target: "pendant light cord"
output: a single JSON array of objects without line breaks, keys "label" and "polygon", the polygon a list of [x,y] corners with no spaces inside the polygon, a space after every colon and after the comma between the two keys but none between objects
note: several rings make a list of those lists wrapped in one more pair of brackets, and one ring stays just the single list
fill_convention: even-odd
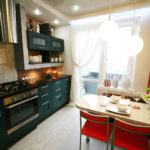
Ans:
[{"label": "pendant light cord", "polygon": [[136,8],[136,0],[134,0],[134,13],[133,20],[134,18],[133,24],[134,22],[133,34],[135,34],[135,30],[136,22],[135,16]]},{"label": "pendant light cord", "polygon": [[136,6],[136,0],[134,0],[134,18],[135,20],[135,16]]},{"label": "pendant light cord", "polygon": [[109,0],[109,22],[111,19],[111,4],[112,6],[111,0]]}]

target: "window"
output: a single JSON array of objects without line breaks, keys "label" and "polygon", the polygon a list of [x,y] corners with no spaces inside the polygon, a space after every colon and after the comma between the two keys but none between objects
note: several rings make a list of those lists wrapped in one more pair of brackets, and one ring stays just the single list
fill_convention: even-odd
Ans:
[{"label": "window", "polygon": [[[112,48],[112,44],[109,44],[108,42],[108,46],[106,60],[106,78],[113,79],[115,75],[118,79],[119,80],[121,80],[123,76],[127,76],[128,74],[128,67],[129,57],[125,55],[117,55],[119,54],[116,54],[121,52],[121,49],[119,49],[117,50]],[[122,27],[119,29],[119,33],[123,36],[121,37],[130,36],[132,32],[132,28],[130,27]],[[114,43],[117,44],[121,44],[119,43]],[[119,47],[121,47],[120,45]]]},{"label": "window", "polygon": [[86,67],[82,68],[81,69],[81,78],[82,76],[81,83],[81,93],[82,95],[87,94],[97,94],[98,83],[99,77],[99,63],[100,59],[99,61],[100,50],[96,50],[98,51],[95,51],[95,54],[92,60],[91,61]]},{"label": "window", "polygon": [[[112,43],[107,43],[107,48],[104,48],[104,47],[100,50],[95,50],[95,55],[91,61],[86,67],[82,68],[81,69],[81,78],[82,76],[81,83],[81,95],[88,94],[97,94],[98,85],[99,81],[101,84],[104,84],[104,80],[106,79],[110,79],[112,81],[115,77],[120,83],[123,76],[128,76],[129,67],[131,67],[129,63],[129,57],[125,55],[119,55],[117,54],[117,50],[112,47]],[[118,30],[121,32],[119,32],[123,37],[128,36],[132,34],[132,27],[130,26],[126,27],[122,27]],[[103,68],[99,68],[103,66],[99,65],[102,64],[104,65]],[[104,53],[101,53],[100,55],[100,51],[104,51]],[[119,49],[118,53],[121,52],[121,49]],[[104,56],[99,56],[102,55]],[[102,78],[104,79],[99,79]],[[118,42],[117,44],[119,44]]]}]

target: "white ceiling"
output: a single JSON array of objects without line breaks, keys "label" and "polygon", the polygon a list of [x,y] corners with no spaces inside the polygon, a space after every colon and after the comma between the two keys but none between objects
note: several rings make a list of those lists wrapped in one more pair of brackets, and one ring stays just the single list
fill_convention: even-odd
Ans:
[{"label": "white ceiling", "polygon": [[[60,25],[63,25],[68,23],[71,20],[77,19],[89,16],[94,16],[100,14],[108,13],[109,5],[110,0],[16,0],[17,3],[19,3],[24,6],[27,13],[28,14],[36,18],[45,22],[49,22],[49,23],[54,25],[53,21],[54,19],[58,19],[60,22],[59,26]],[[115,9],[127,6],[127,9],[130,5],[131,6],[130,8],[134,9],[134,2],[135,0],[112,0],[112,10]],[[137,5],[145,6],[146,5],[150,5],[150,0],[136,0],[136,6]],[[33,10],[38,8],[42,13],[42,14],[38,16],[37,16],[33,14]],[[78,11],[74,11],[71,9],[73,5],[75,5],[76,4],[80,6],[80,8]]]},{"label": "white ceiling", "polygon": [[[108,9],[110,4],[110,0],[42,0],[53,7],[62,13],[66,15],[71,15],[84,14],[88,12],[98,11],[99,10]],[[125,5],[132,3],[133,5],[134,1],[135,0],[112,0],[112,7],[117,7]],[[75,5],[76,4],[80,6],[80,8],[78,12],[74,11],[71,9],[73,5]],[[147,0],[137,0],[137,2],[142,2]]]}]

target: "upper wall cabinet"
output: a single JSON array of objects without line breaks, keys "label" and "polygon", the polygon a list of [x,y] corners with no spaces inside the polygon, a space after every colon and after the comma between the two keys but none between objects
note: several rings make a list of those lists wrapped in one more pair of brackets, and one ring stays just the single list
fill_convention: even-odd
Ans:
[{"label": "upper wall cabinet", "polygon": [[27,33],[28,37],[28,48],[32,50],[50,50],[50,45],[49,36],[45,34],[38,33],[33,31],[29,31],[28,29]]},{"label": "upper wall cabinet", "polygon": [[50,47],[51,47],[51,51],[56,51],[63,52],[64,50],[64,40],[57,38],[53,37],[49,37],[51,38],[51,42]]},{"label": "upper wall cabinet", "polygon": [[[41,34],[37,33],[33,31],[29,32],[29,34],[31,34],[30,41],[28,38],[27,34],[26,17],[26,13],[24,7],[18,4],[16,6],[16,18],[17,28],[18,44],[14,44],[15,63],[17,70],[25,70],[43,68],[54,67],[61,66],[64,64],[60,62],[58,63],[51,63],[50,61],[45,63],[46,62],[39,64],[30,64],[29,59],[29,48],[32,49],[38,50],[42,51],[42,53],[46,53],[47,54],[49,52],[43,52],[44,49],[45,50],[50,50],[50,37],[49,35]],[[29,40],[29,44],[27,44],[28,42]],[[30,48],[29,46],[30,44]],[[43,36],[40,36],[41,35]]]}]

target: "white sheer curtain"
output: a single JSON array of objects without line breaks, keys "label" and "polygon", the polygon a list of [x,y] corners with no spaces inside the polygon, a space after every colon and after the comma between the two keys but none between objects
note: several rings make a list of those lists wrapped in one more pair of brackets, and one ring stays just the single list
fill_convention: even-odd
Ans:
[{"label": "white sheer curtain", "polygon": [[100,39],[98,35],[98,31],[100,24],[100,23],[88,21],[85,22],[72,24],[71,29],[71,48],[72,52],[73,68],[71,90],[71,105],[74,105],[76,101],[80,98],[80,90],[81,92],[80,85],[81,80],[80,73],[80,68],[86,66],[92,59],[94,55],[95,51],[97,51],[100,47]]}]

